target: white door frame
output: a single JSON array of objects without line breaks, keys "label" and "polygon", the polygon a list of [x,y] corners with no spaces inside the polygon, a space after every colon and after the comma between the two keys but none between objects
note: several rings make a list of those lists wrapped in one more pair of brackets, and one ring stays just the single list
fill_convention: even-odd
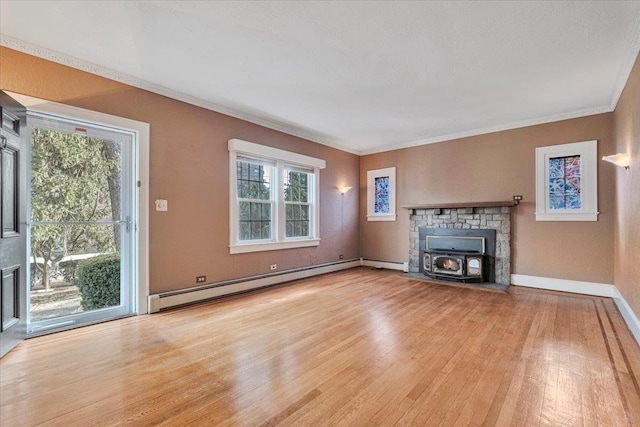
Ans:
[{"label": "white door frame", "polygon": [[122,129],[133,132],[135,136],[135,147],[136,169],[134,173],[134,182],[138,180],[138,195],[137,204],[133,207],[137,212],[138,220],[134,228],[137,239],[134,238],[134,246],[137,245],[138,261],[138,277],[136,301],[134,302],[135,312],[139,315],[148,313],[149,279],[149,258],[148,254],[149,242],[148,224],[149,190],[149,143],[150,125],[146,123],[49,101],[5,91],[16,100],[26,107],[27,112],[32,112],[49,114],[72,120],[79,120]]}]

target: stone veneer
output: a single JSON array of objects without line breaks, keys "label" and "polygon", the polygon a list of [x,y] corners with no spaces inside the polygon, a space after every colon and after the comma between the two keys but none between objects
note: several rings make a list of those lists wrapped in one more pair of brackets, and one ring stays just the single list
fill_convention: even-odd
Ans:
[{"label": "stone veneer", "polygon": [[499,284],[510,285],[510,257],[511,251],[510,247],[511,235],[511,207],[477,207],[475,208],[451,208],[429,209],[413,209],[410,218],[410,226],[409,271],[415,273],[419,272],[419,228],[427,227],[434,228],[467,229],[496,229],[495,282]]}]

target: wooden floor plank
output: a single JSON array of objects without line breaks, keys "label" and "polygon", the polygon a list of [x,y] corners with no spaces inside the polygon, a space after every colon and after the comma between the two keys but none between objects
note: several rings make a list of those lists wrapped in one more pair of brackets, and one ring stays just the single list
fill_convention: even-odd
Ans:
[{"label": "wooden floor plank", "polygon": [[129,318],[27,340],[0,361],[0,424],[13,426],[212,425],[246,426],[363,425],[640,425],[640,350],[611,299],[513,287],[508,294],[490,293],[414,280],[392,271],[358,268],[298,281],[270,289],[152,315]]}]

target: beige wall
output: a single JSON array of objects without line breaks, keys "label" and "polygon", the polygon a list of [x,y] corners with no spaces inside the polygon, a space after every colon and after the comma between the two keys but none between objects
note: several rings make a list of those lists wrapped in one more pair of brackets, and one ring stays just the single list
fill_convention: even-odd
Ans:
[{"label": "beige wall", "polygon": [[[595,139],[599,141],[599,157],[631,147],[637,159],[639,150],[639,72],[637,63],[615,114],[603,114],[360,157],[350,154],[54,63],[0,47],[0,88],[71,105],[151,123],[150,199],[165,198],[169,200],[169,213],[150,213],[150,273],[152,293],[194,286],[195,276],[205,274],[211,282],[266,273],[270,264],[277,263],[282,270],[338,260],[338,255],[395,261],[408,261],[408,213],[399,207],[397,222],[366,222],[366,170],[397,166],[397,205],[449,202],[509,200],[513,194],[523,194],[525,201],[514,210],[512,273],[603,283],[614,283],[614,265],[610,255],[616,247],[615,282],[636,311],[640,312],[639,267],[628,262],[640,249],[638,210],[640,188],[638,162],[627,172],[598,161],[599,209],[601,213],[598,222],[535,222],[535,147]],[[321,172],[321,247],[237,255],[228,255],[228,164],[227,141],[231,138],[239,138],[326,159],[328,167]],[[358,181],[361,189],[340,197],[335,185],[355,185]],[[614,216],[614,183],[617,174],[618,217]],[[617,227],[614,240],[614,219]]]},{"label": "beige wall", "polygon": [[640,57],[638,57],[614,113],[615,148],[611,152],[627,152],[631,154],[632,160],[630,170],[625,170],[611,165],[610,168],[614,168],[616,177],[615,253],[614,283],[637,316],[640,317]]},{"label": "beige wall", "polygon": [[[279,271],[334,261],[342,254],[348,259],[359,256],[358,194],[354,190],[341,197],[335,187],[339,185],[355,185],[358,181],[359,156],[347,153],[116,82],[8,49],[0,47],[0,88],[61,103],[149,123],[151,132],[150,153],[150,291],[155,293],[195,286],[195,275],[207,275],[208,283],[268,273],[270,264],[278,264]],[[319,247],[247,254],[229,255],[228,160],[227,141],[231,138],[238,138],[324,159],[328,165],[321,173],[321,243]],[[169,201],[169,212],[155,212],[152,201],[161,197]]]},{"label": "beige wall", "polygon": [[368,170],[397,166],[397,206],[445,202],[490,201],[510,200],[514,194],[523,194],[524,202],[515,209],[512,225],[513,252],[512,273],[544,277],[613,284],[613,205],[614,172],[608,165],[598,162],[599,209],[601,213],[597,222],[536,222],[535,217],[535,147],[598,139],[598,156],[611,153],[614,149],[612,133],[612,113],[551,123],[365,156],[360,159],[360,244],[362,257],[393,261],[408,261],[409,218],[407,211],[399,208],[397,222],[367,222],[366,217],[366,174]]}]

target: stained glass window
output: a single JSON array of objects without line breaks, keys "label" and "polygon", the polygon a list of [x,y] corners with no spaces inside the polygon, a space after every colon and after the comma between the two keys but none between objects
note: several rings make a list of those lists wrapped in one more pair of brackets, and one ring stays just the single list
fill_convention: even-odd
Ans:
[{"label": "stained glass window", "polygon": [[374,195],[375,199],[374,206],[374,213],[390,213],[389,192],[389,185],[390,179],[387,175],[383,177],[375,177],[375,184]]},{"label": "stained glass window", "polygon": [[556,157],[549,158],[549,180],[548,184],[549,192],[549,208],[552,210],[580,209],[582,206],[581,189],[582,191],[581,174],[581,159],[579,155],[574,156]]}]

